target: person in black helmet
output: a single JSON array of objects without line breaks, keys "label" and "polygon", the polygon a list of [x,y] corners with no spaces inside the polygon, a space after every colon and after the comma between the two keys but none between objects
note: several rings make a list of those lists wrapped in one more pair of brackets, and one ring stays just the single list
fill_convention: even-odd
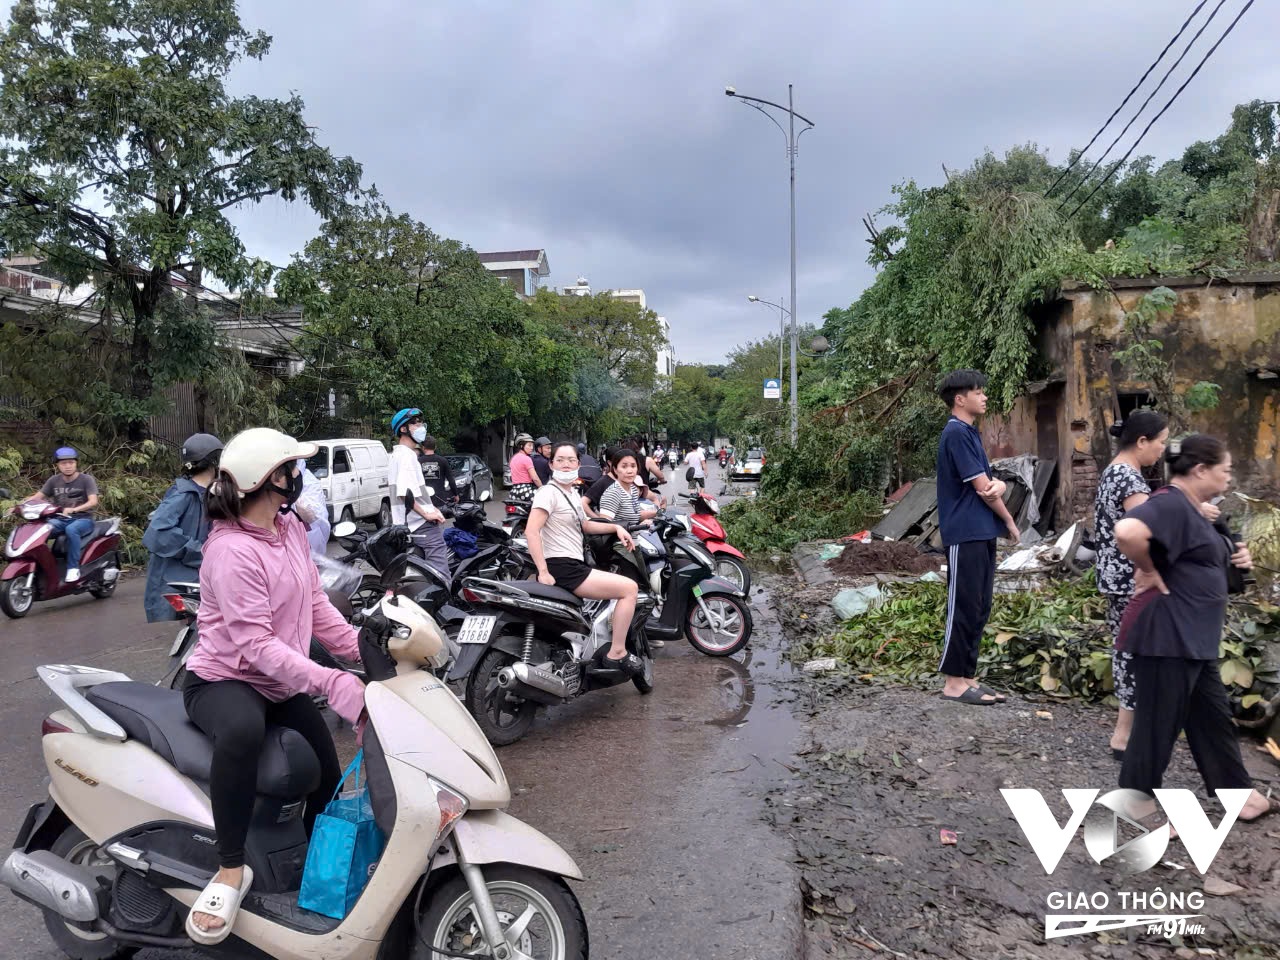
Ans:
[{"label": "person in black helmet", "polygon": [[550,463],[550,459],[552,447],[552,442],[547,436],[541,436],[535,442],[535,451],[532,457],[534,469],[540,481],[539,486],[544,486],[551,482],[552,469]]},{"label": "person in black helmet", "polygon": [[177,619],[178,615],[164,598],[171,582],[198,582],[204,542],[209,532],[209,525],[204,506],[205,494],[216,473],[223,444],[217,437],[210,434],[195,434],[186,440],[180,451],[183,473],[173,483],[150,518],[142,541],[149,554],[143,606],[149,623]]},{"label": "person in black helmet", "polygon": [[587,452],[587,444],[580,442],[576,445],[579,456],[579,478],[584,487],[588,487],[603,477],[603,470],[600,463]]}]

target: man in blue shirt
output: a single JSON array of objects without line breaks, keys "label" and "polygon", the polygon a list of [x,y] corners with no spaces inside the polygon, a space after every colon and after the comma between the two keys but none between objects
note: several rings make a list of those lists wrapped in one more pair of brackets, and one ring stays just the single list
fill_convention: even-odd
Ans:
[{"label": "man in blue shirt", "polygon": [[939,669],[944,676],[943,698],[981,706],[1005,701],[1004,695],[983,687],[975,678],[981,637],[991,611],[997,538],[1003,535],[1018,543],[1020,533],[1002,498],[1006,488],[1003,482],[994,478],[974,421],[987,410],[986,377],[976,370],[957,370],[944,377],[938,392],[952,413],[940,439],[937,463],[937,493],[941,535],[948,554],[948,604],[942,657]]}]

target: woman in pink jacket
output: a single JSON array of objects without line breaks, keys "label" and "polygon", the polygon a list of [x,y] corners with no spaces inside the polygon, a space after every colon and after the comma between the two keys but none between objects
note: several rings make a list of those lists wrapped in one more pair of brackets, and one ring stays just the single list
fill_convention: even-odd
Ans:
[{"label": "woman in pink jacket", "polygon": [[357,634],[326,598],[310,555],[305,526],[289,509],[303,490],[297,460],[312,456],[317,449],[274,430],[257,427],[235,435],[223,450],[218,476],[208,489],[207,510],[213,525],[205,545],[200,577],[199,643],[187,663],[189,674],[182,693],[189,718],[213,740],[210,792],[220,869],[193,907],[186,924],[188,933],[200,944],[218,943],[228,935],[241,901],[252,883],[252,872],[245,864],[244,846],[255,798],[258,762],[268,725],[289,727],[303,735],[319,758],[323,778],[306,802],[305,821],[308,833],[342,776],[334,743],[313,695],[325,695],[332,709],[354,726],[363,711],[364,686],[354,675],[315,664],[308,656],[312,636],[333,653],[349,660],[358,660]]}]

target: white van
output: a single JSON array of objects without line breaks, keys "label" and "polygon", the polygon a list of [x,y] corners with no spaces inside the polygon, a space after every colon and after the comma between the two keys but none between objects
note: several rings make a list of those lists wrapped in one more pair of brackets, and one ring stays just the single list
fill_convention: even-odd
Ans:
[{"label": "white van", "polygon": [[347,520],[376,519],[380,527],[390,525],[391,519],[388,478],[389,453],[381,441],[366,439],[333,439],[314,441],[320,449],[308,461],[308,468],[321,482],[327,501],[331,523]]}]

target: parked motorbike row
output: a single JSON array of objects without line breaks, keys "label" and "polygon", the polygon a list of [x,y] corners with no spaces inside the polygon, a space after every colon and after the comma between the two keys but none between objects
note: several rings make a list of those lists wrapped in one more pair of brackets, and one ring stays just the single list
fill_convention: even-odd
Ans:
[{"label": "parked motorbike row", "polygon": [[[269,730],[245,852],[255,878],[232,931],[235,942],[257,957],[323,956],[351,960],[427,955],[572,959],[588,955],[588,933],[581,906],[565,881],[583,877],[570,855],[546,836],[504,812],[512,795],[494,748],[525,735],[539,708],[630,681],[644,694],[654,689],[651,639],[675,639],[683,632],[696,649],[719,658],[741,649],[751,637],[751,611],[742,585],[717,576],[718,559],[707,540],[720,526],[696,521],[715,513],[713,500],[686,519],[667,513],[653,524],[666,553],[640,536],[630,551],[614,538],[592,538],[590,557],[597,565],[634,578],[640,590],[626,645],[646,666],[636,677],[606,663],[615,601],[592,601],[527,578],[534,568],[522,538],[486,521],[479,504],[459,504],[454,522],[476,538],[472,556],[452,555],[450,574],[430,568],[400,525],[366,534],[347,522],[334,529],[348,554],[324,564],[323,578],[337,607],[360,629],[361,664],[329,664],[363,672],[368,720],[362,736],[370,806],[387,844],[361,895],[341,921],[301,909],[296,902],[308,845],[302,803],[321,776],[314,753],[292,729]],[[187,718],[179,690],[135,682],[123,673],[70,665],[46,665],[37,674],[63,705],[41,724],[41,745],[51,781],[48,797],[32,805],[0,874],[0,883],[41,910],[51,938],[69,958],[123,958],[144,947],[190,948],[183,924],[187,910],[218,868],[208,801],[212,744]],[[170,652],[174,687],[198,633],[199,584],[175,583],[167,599],[184,620]],[[104,588],[119,539],[118,525],[95,532],[82,568],[104,571],[82,588]],[[39,599],[55,589],[57,560],[32,556],[24,584]]]}]

